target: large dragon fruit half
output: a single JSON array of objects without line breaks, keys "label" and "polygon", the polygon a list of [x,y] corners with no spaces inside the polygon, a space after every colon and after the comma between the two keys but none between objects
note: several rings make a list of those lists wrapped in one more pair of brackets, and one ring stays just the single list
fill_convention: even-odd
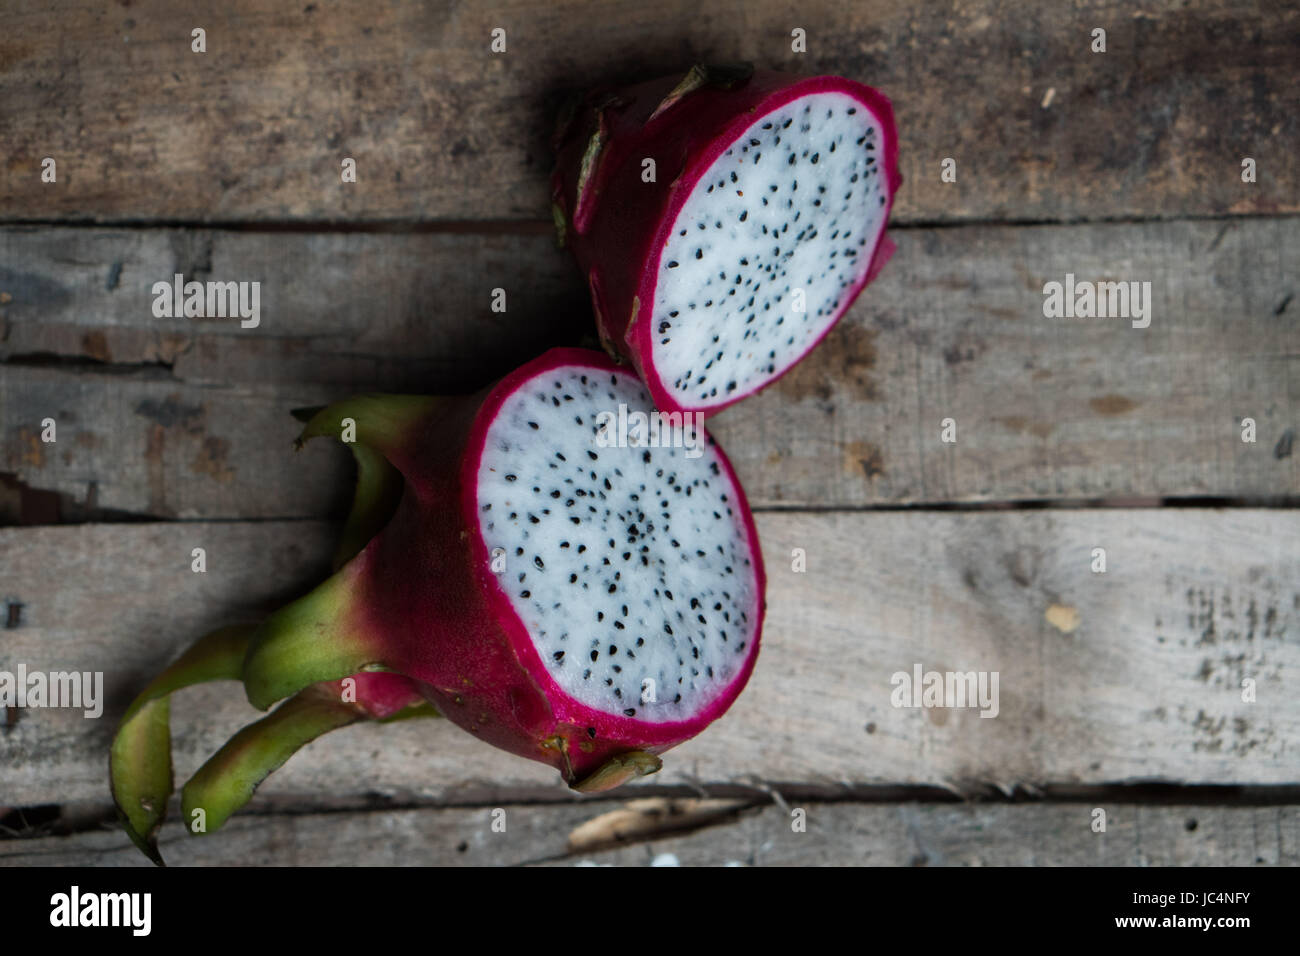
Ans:
[{"label": "large dragon fruit half", "polygon": [[114,796],[133,840],[158,860],[154,837],[172,788],[167,695],[188,683],[225,678],[242,680],[251,703],[263,709],[288,698],[276,711],[238,734],[185,786],[182,799],[189,829],[213,830],[250,797],[256,784],[314,736],[357,719],[387,719],[437,713],[499,748],[555,766],[576,790],[601,790],[660,768],[658,754],[698,733],[736,700],[755,663],[764,611],[764,576],[756,532],[742,489],[721,450],[707,436],[655,412],[645,386],[600,352],[555,348],[476,396],[460,399],[365,395],[316,411],[302,437],[329,435],[349,440],[359,465],[358,491],[333,578],[256,627],[223,629],[205,638],[146,689],[127,712],[112,751]]},{"label": "large dragon fruit half", "polygon": [[891,104],[879,91],[837,76],[802,77],[739,67],[695,67],[688,73],[621,89],[597,91],[566,110],[556,129],[553,210],[561,242],[571,248],[588,284],[604,347],[635,365],[660,410],[712,413],[769,384],[800,360],[833,326],[894,251],[884,231],[900,179],[897,169],[897,137]]}]

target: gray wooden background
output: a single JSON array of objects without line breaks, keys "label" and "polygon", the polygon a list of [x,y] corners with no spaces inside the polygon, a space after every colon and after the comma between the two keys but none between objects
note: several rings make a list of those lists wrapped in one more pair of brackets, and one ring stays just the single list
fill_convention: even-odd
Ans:
[{"label": "gray wooden background", "polygon": [[[1300,14],[1293,5],[1202,0],[1142,8],[1119,2],[665,2],[438,3],[70,2],[53,13],[32,2],[6,6],[0,53],[0,668],[103,670],[108,703],[99,721],[61,710],[0,711],[0,864],[143,864],[108,813],[107,749],[118,716],[147,678],[207,628],[269,612],[323,575],[351,486],[346,452],[323,445],[294,454],[291,409],[365,390],[428,392],[474,389],[545,348],[589,335],[587,296],[549,227],[547,132],[563,92],[599,81],[683,70],[698,59],[847,75],[882,88],[898,110],[904,183],[895,209],[896,257],[827,341],[779,384],[713,420],[755,507],[770,578],[766,643],[750,687],[723,721],[668,755],[661,774],[600,799],[575,799],[548,768],[502,754],[441,722],[345,728],[298,753],[219,834],[196,840],[169,826],[161,850],[174,863],[1154,864],[1300,863],[1300,476],[1294,449],[1299,410]],[[1152,282],[1152,325],[1043,319],[1043,283],[1078,278]],[[178,781],[254,714],[234,684],[181,692],[172,708]],[[153,317],[151,286],[179,271],[189,278],[261,282],[262,324]],[[925,668],[1000,672],[1001,713],[891,707],[891,673]],[[190,573],[191,548],[207,549],[207,574]],[[341,158],[356,158],[358,182],[340,183]],[[507,53],[488,50],[494,27],[507,30]],[[957,420],[957,444],[938,440],[946,417]],[[790,52],[792,29],[807,31],[807,53]],[[42,419],[57,420],[57,443],[40,441]],[[56,159],[57,183],[41,183],[43,158]],[[807,551],[807,574],[790,571],[793,549]],[[205,28],[207,52],[191,52],[192,28]],[[957,160],[957,182],[940,181],[943,159]],[[490,311],[496,287],[507,290],[508,312]],[[1106,53],[1091,52],[1093,29],[1106,29]],[[1096,547],[1106,548],[1107,572],[1090,570]]]}]

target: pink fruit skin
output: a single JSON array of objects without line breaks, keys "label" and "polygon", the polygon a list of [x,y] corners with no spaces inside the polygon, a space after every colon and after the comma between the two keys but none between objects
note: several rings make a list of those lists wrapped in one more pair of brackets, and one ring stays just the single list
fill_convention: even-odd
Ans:
[{"label": "pink fruit skin", "polygon": [[[419,685],[403,675],[383,672],[363,672],[352,676],[355,703],[369,719],[381,720],[390,717],[410,706],[423,700]],[[343,681],[334,681],[327,684],[341,700],[344,696]]]},{"label": "pink fruit skin", "polygon": [[636,749],[658,754],[692,737],[725,712],[746,684],[756,659],[761,632],[765,579],[755,526],[738,480],[724,455],[719,458],[741,508],[756,575],[753,647],[738,675],[694,720],[658,724],[596,711],[570,697],[552,679],[490,566],[489,549],[478,528],[476,485],[488,427],[505,398],[537,374],[553,368],[583,365],[599,373],[629,374],[602,353],[580,349],[552,349],[471,400],[422,425],[403,452],[389,456],[406,478],[406,492],[391,523],[355,560],[364,594],[354,607],[354,623],[384,663],[419,682],[420,689],[445,717],[487,742],[515,754],[554,765],[573,784],[616,755]]},{"label": "pink fruit skin", "polygon": [[[648,123],[651,113],[682,78],[680,74],[613,91],[621,102],[603,110],[608,136],[588,185],[589,198],[577,209],[577,183],[582,159],[597,122],[589,104],[601,94],[593,93],[568,129],[557,132],[557,159],[552,181],[552,200],[565,215],[565,239],[588,282],[602,341],[635,366],[660,411],[692,412],[665,389],[653,367],[651,310],[661,257],[672,224],[695,185],[721,153],[759,117],[796,98],[814,93],[841,92],[856,98],[881,124],[884,143],[883,170],[887,188],[886,220],[901,180],[897,167],[897,133],[891,102],[876,89],[836,76],[809,77],[759,70],[747,82],[732,89],[702,88],[690,93]],[[815,347],[885,265],[895,248],[882,229],[865,273],[850,291],[827,328],[803,354]],[[652,156],[661,175],[674,177],[665,189],[641,181],[641,159]],[[704,410],[708,416],[747,396],[750,391]]]}]

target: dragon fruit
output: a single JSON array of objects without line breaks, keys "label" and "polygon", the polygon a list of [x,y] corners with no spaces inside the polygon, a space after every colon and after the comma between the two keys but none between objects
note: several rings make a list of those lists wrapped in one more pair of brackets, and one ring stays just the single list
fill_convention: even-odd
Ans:
[{"label": "dragon fruit", "polygon": [[656,414],[643,384],[600,352],[555,348],[474,397],[457,399],[364,395],[313,412],[300,440],[323,435],[347,438],[359,464],[358,491],[332,578],[256,627],[228,628],[205,638],[146,689],[128,711],[113,747],[112,788],[127,831],[157,861],[155,837],[171,788],[167,694],[187,684],[225,678],[242,679],[249,700],[263,710],[288,697],[272,714],[241,732],[194,776],[181,795],[187,823],[213,830],[250,797],[257,783],[315,735],[353,721],[439,714],[493,745],[556,767],[578,791],[604,790],[660,768],[659,754],[693,736],[724,713],[746,684],[759,650],[765,581],[755,528],[742,490],[725,456],[705,433],[662,415],[663,429],[637,432],[624,442],[612,423],[647,422]]},{"label": "dragon fruit", "polygon": [[553,211],[561,243],[570,247],[589,285],[598,331],[606,349],[635,366],[658,409],[711,414],[770,384],[816,346],[888,260],[894,248],[884,232],[900,177],[897,170],[897,138],[891,103],[878,91],[841,77],[805,77],[733,67],[696,67],[684,77],[668,77],[623,89],[597,91],[564,111],[555,133],[556,167],[552,184]]}]

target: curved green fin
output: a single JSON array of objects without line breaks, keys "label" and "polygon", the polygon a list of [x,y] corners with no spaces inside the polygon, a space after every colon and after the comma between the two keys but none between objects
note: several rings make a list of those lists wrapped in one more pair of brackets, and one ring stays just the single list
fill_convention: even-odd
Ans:
[{"label": "curved green fin", "polygon": [[243,677],[249,700],[262,710],[314,683],[337,680],[363,671],[387,669],[376,647],[368,640],[358,615],[363,602],[358,599],[365,582],[355,558],[390,519],[402,491],[402,474],[391,462],[409,446],[413,430],[432,417],[450,400],[446,397],[381,394],[361,394],[321,408],[294,410],[294,416],[307,422],[295,444],[298,448],[314,437],[334,437],[352,449],[359,470],[353,504],[335,558],[336,574],[310,593],[277,612],[258,629],[244,663]]},{"label": "curved green fin", "polygon": [[715,65],[697,64],[693,65],[682,80],[678,83],[656,107],[646,120],[646,125],[695,91],[707,86],[722,89],[730,89],[745,83],[752,77],[754,70],[752,63],[716,64]]},{"label": "curved green fin", "polygon": [[608,139],[609,133],[608,126],[603,109],[596,108],[596,125],[581,158],[576,186],[573,220],[576,228],[582,219],[584,211],[591,199],[591,189],[602,151]]},{"label": "curved green fin", "polygon": [[258,627],[243,663],[242,674],[247,695],[252,704],[262,710],[314,683],[337,680],[365,671],[387,669],[378,650],[363,632],[356,615],[363,586],[361,567],[354,559],[307,595],[279,610]]},{"label": "curved green fin", "polygon": [[393,455],[408,445],[412,429],[431,417],[446,398],[428,396],[361,394],[328,406],[293,410],[293,415],[307,424],[295,443],[299,449],[311,438],[326,436],[339,439],[352,451],[357,467],[357,479],[352,506],[334,556],[334,566],[336,570],[361,551],[371,539],[381,531],[393,514],[400,499],[403,485],[401,474],[392,463]]},{"label": "curved green fin", "polygon": [[585,793],[601,792],[614,789],[635,778],[655,773],[662,768],[662,762],[659,757],[644,751],[636,750],[614,756],[595,771],[583,779],[571,784],[571,789]]},{"label": "curved green fin", "polygon": [[403,477],[381,454],[367,446],[356,443],[350,445],[357,467],[357,476],[353,504],[343,529],[333,560],[335,570],[343,566],[364,548],[383,528],[392,516],[400,499],[403,487]]},{"label": "curved green fin", "polygon": [[386,394],[360,394],[319,409],[305,409],[294,412],[296,417],[311,416],[295,443],[298,448],[313,437],[332,437],[349,444],[358,443],[373,449],[389,461],[403,449],[412,429],[449,401],[447,397]]},{"label": "curved green fin", "polygon": [[[402,492],[402,476],[392,462],[408,444],[412,429],[435,414],[447,398],[398,395],[360,395],[329,406],[293,411],[306,425],[295,445],[321,435],[338,438],[351,448],[359,468],[353,502],[335,557],[335,575],[258,626],[244,625],[222,629],[205,636],[147,687],[130,706],[113,741],[110,759],[111,786],[120,819],[130,838],[153,862],[163,865],[155,840],[173,789],[168,695],[177,689],[205,681],[243,678],[249,699],[262,710],[292,694],[300,695],[236,737],[196,775],[195,793],[213,792],[214,807],[229,806],[221,820],[249,798],[253,788],[302,744],[329,729],[366,716],[354,706],[320,700],[324,689],[306,690],[310,685],[384,667],[353,619],[360,566],[349,563],[390,519]],[[432,706],[416,704],[387,720],[438,715]],[[230,781],[224,780],[226,765],[240,770]],[[244,786],[248,794],[235,801]]]},{"label": "curved green fin", "polygon": [[193,835],[211,832],[221,827],[231,814],[247,803],[260,783],[305,744],[327,732],[366,718],[365,712],[354,704],[346,703],[323,687],[309,687],[283,703],[269,715],[241,730],[196,772],[182,789],[182,809],[186,827]]},{"label": "curved green fin", "polygon": [[205,636],[147,686],[129,707],[117,731],[110,753],[110,781],[118,816],[132,841],[156,864],[164,865],[156,844],[156,836],[165,816],[167,804],[173,788],[169,720],[169,695],[180,688],[215,680],[239,678],[243,659],[254,629],[254,625],[239,625],[220,629]]},{"label": "curved green fin", "polygon": [[137,709],[130,722],[124,722],[119,728],[112,745],[110,759],[111,786],[119,820],[134,844],[157,865],[164,865],[156,843],[157,833],[163,821],[172,789],[172,772],[169,721],[169,700],[164,698],[145,702]]}]

